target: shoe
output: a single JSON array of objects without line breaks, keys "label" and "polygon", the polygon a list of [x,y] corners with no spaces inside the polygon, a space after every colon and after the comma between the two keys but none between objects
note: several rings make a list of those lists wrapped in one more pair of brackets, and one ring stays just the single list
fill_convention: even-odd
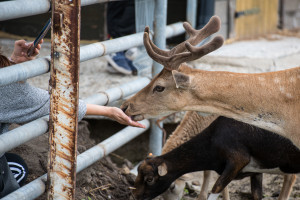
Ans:
[{"label": "shoe", "polygon": [[11,153],[5,153],[5,156],[7,160],[8,165],[11,171],[14,176],[14,177],[20,186],[24,185],[28,175],[28,167],[24,160],[19,155]]},{"label": "shoe", "polygon": [[140,53],[140,49],[139,51],[138,47],[133,47],[129,49],[125,52],[125,57],[132,61],[136,59]]},{"label": "shoe", "polygon": [[131,61],[126,58],[124,52],[118,52],[111,55],[106,55],[105,57],[107,60],[109,65],[108,66],[107,70],[112,73],[118,72],[123,74],[128,75],[132,74],[132,68],[130,63]]},{"label": "shoe", "polygon": [[136,73],[136,75],[143,76],[147,76],[151,75],[152,71],[153,60],[149,57],[147,53],[145,48],[142,46],[135,49],[130,49],[124,54],[129,57],[126,58],[135,58],[132,60],[132,64]]}]

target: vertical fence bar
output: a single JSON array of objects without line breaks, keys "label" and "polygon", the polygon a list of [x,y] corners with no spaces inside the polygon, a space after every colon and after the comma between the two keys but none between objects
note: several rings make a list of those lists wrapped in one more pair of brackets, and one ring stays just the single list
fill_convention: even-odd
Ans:
[{"label": "vertical fence bar", "polygon": [[199,1],[195,0],[187,0],[187,11],[186,16],[187,20],[192,26],[192,27],[196,28],[196,24],[197,12],[197,2]]},{"label": "vertical fence bar", "polygon": [[[167,0],[155,0],[155,8],[154,29],[154,42],[159,48],[164,49],[166,48],[166,27],[167,5]],[[163,136],[162,130],[158,127],[156,123],[156,119],[152,119],[151,122],[150,138],[149,145],[149,150],[155,155],[159,155],[161,154],[162,146],[162,134]],[[161,71],[163,67],[158,63],[157,62],[153,62],[152,75],[153,77]],[[162,121],[160,124],[161,128],[162,126]]]},{"label": "vertical fence bar", "polygon": [[[167,0],[155,0],[155,10],[154,27],[154,36],[153,38],[154,42],[159,48],[164,49],[166,48],[166,25],[167,5]],[[154,76],[159,73],[162,69],[163,68],[162,65],[156,62],[155,61],[153,65],[152,76]]]},{"label": "vertical fence bar", "polygon": [[50,85],[51,89],[50,104],[50,120],[49,125],[50,131],[50,154],[48,166],[48,199],[75,199],[76,165],[77,133],[78,129],[78,97],[80,44],[80,0],[56,0],[52,2],[52,24],[51,70]]}]

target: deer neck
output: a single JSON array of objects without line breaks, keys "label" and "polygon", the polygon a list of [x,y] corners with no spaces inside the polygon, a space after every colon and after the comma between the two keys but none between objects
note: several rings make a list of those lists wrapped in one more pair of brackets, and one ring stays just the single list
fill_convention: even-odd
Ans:
[{"label": "deer neck", "polygon": [[248,74],[225,72],[219,72],[196,70],[189,70],[190,75],[192,78],[192,84],[189,93],[191,94],[188,103],[184,109],[185,110],[192,110],[216,114],[236,119],[280,134],[284,136],[285,132],[284,128],[287,118],[284,116],[290,116],[294,114],[292,109],[300,109],[298,104],[300,94],[297,85],[300,86],[300,68],[294,70],[288,70],[269,73],[252,74]]},{"label": "deer neck", "polygon": [[186,173],[197,171],[209,170],[213,170],[211,163],[216,160],[215,157],[215,149],[212,149],[211,144],[211,135],[207,132],[199,134],[193,139],[188,141],[169,152],[160,156],[160,158],[166,162],[171,173],[177,177],[178,177]]}]

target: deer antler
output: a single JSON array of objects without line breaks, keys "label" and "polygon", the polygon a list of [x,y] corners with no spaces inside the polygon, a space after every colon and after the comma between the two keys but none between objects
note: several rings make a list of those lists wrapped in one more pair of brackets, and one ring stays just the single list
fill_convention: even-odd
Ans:
[{"label": "deer antler", "polygon": [[148,54],[152,59],[161,64],[167,69],[171,70],[173,69],[177,69],[181,63],[194,60],[199,58],[221,47],[224,41],[222,37],[218,36],[216,37],[206,45],[199,47],[194,46],[201,42],[204,39],[216,32],[220,29],[220,20],[218,16],[213,16],[207,24],[203,28],[199,30],[195,30],[189,23],[185,22],[183,25],[186,31],[190,35],[189,39],[179,44],[170,50],[164,50],[160,49],[150,40],[149,33],[149,27],[146,27],[144,33],[144,45]]}]

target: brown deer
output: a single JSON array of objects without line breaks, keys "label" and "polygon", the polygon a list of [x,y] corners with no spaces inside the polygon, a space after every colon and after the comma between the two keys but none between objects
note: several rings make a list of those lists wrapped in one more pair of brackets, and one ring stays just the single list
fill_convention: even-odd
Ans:
[{"label": "brown deer", "polygon": [[189,111],[197,111],[225,116],[274,132],[289,139],[300,149],[300,67],[279,71],[273,72],[252,74],[215,71],[207,71],[190,68],[185,62],[191,61],[199,58],[213,51],[222,46],[223,42],[223,38],[219,36],[215,37],[212,41],[200,47],[195,47],[200,41],[218,31],[220,27],[220,20],[218,16],[213,16],[205,27],[200,30],[194,30],[186,21],[183,25],[186,31],[190,36],[188,40],[181,43],[170,50],[162,50],[153,44],[149,36],[149,28],[145,27],[144,38],[144,44],[148,54],[154,60],[165,67],[148,85],[135,95],[123,103],[121,107],[125,113],[133,119],[138,121],[146,118],[150,118],[167,115],[176,112],[184,110]]}]

